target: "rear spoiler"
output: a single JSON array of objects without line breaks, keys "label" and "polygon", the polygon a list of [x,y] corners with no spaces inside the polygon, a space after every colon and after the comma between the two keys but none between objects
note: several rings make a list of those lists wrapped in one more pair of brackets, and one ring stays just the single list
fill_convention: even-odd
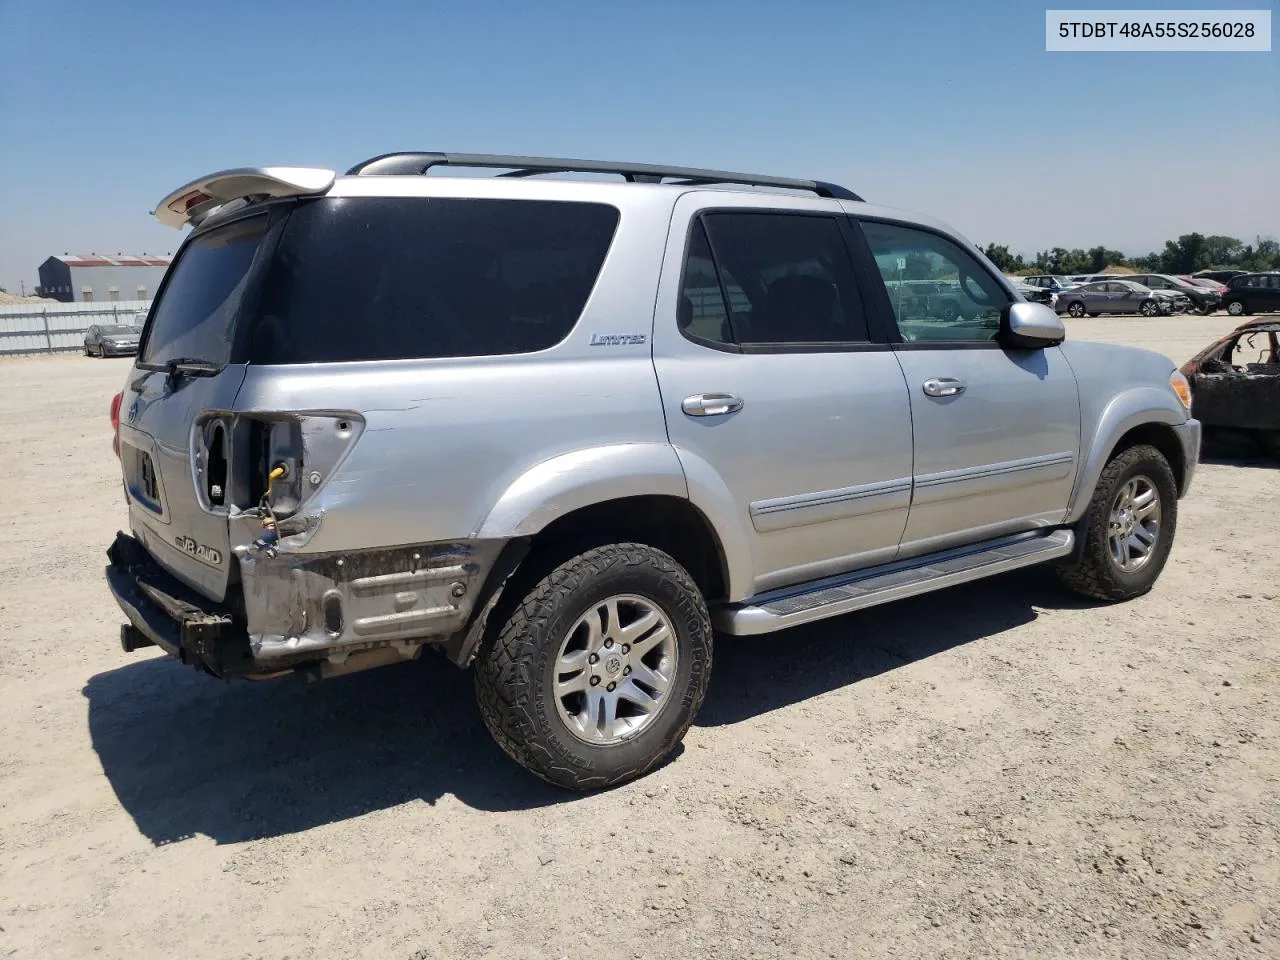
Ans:
[{"label": "rear spoiler", "polygon": [[190,223],[194,228],[215,210],[233,200],[248,198],[318,195],[327,192],[336,180],[335,171],[319,168],[297,167],[261,167],[231,169],[211,174],[186,184],[164,198],[151,213],[162,224],[179,229]]}]

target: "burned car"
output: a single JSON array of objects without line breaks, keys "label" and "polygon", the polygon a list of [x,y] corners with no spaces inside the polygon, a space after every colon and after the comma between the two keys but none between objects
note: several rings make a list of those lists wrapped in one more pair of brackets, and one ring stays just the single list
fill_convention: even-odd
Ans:
[{"label": "burned car", "polygon": [[1246,323],[1200,352],[1181,368],[1191,385],[1194,415],[1204,426],[1207,438],[1228,443],[1249,439],[1280,455],[1280,320],[1271,317]]}]

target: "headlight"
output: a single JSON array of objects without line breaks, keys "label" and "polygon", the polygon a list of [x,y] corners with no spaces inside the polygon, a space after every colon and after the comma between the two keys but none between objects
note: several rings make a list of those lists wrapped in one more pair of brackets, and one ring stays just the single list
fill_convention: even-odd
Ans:
[{"label": "headlight", "polygon": [[1174,370],[1170,375],[1170,385],[1187,411],[1190,411],[1192,404],[1191,390],[1188,379],[1180,370]]}]

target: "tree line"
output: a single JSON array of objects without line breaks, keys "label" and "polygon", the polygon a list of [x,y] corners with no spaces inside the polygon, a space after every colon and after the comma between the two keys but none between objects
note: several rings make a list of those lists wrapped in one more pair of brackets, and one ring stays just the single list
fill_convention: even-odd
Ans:
[{"label": "tree line", "polygon": [[1146,272],[1179,275],[1209,269],[1236,269],[1259,271],[1280,269],[1280,243],[1276,239],[1257,237],[1251,244],[1229,236],[1208,236],[1192,233],[1165,242],[1163,250],[1136,257],[1128,257],[1121,252],[1101,246],[1084,249],[1067,249],[1059,247],[1039,252],[1029,261],[1020,254],[1013,254],[1006,245],[988,244],[982,251],[1000,270],[1008,274],[1026,273],[1067,275],[1104,272],[1111,267],[1127,267]]}]

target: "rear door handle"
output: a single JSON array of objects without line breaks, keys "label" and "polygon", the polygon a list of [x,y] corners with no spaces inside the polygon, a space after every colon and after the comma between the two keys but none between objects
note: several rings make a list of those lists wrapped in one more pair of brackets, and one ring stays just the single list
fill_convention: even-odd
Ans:
[{"label": "rear door handle", "polygon": [[927,379],[923,384],[923,390],[926,395],[933,397],[946,397],[960,395],[966,388],[966,384],[959,379],[946,377]]},{"label": "rear door handle", "polygon": [[691,416],[719,416],[738,411],[743,407],[744,401],[736,396],[725,393],[706,393],[687,397],[682,401],[681,408],[684,413]]}]

